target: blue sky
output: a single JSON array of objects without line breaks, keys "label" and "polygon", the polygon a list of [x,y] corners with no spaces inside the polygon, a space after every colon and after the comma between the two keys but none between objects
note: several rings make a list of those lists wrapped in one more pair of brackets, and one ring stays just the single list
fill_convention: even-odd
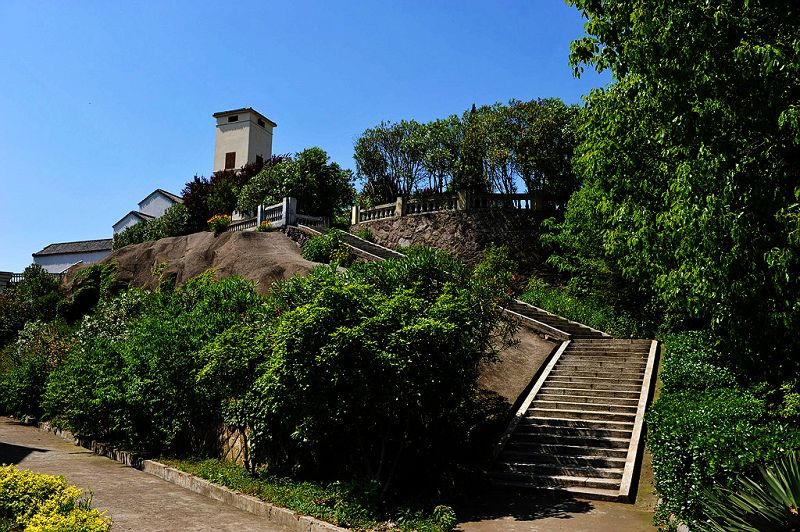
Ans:
[{"label": "blue sky", "polygon": [[272,150],[277,154],[319,145],[344,167],[354,168],[352,146],[359,133],[383,120],[415,119],[422,121],[462,112],[473,104],[554,96],[576,104],[590,89],[607,83],[609,79],[590,72],[575,80],[566,62],[570,41],[583,34],[581,13],[557,0],[415,1],[369,1],[215,2],[202,0],[133,2],[1,0],[0,67],[3,82],[0,91],[0,270],[19,271],[31,262],[31,254],[49,243],[111,237],[111,226],[156,187],[180,194],[184,183],[196,174],[209,175],[213,161],[214,123],[211,113],[250,105],[277,123]]}]

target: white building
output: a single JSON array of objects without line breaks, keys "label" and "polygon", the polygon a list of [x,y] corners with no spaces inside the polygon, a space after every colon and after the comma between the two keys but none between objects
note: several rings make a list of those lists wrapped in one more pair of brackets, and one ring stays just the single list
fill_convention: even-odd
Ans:
[{"label": "white building", "polygon": [[246,164],[269,160],[272,155],[272,144],[273,128],[277,127],[276,123],[251,108],[244,108],[220,112],[211,115],[217,120],[213,171],[240,168]]},{"label": "white building", "polygon": [[91,240],[50,244],[43,249],[32,254],[34,263],[41,265],[47,271],[54,274],[60,274],[75,264],[81,262],[85,264],[89,264],[97,262],[110,254],[112,250],[112,239],[101,239],[97,240]]},{"label": "white building", "polygon": [[118,233],[142,221],[149,220],[160,217],[172,206],[183,201],[181,197],[161,189],[157,189],[138,203],[139,211],[131,211],[124,216],[117,222],[113,226],[114,234]]}]

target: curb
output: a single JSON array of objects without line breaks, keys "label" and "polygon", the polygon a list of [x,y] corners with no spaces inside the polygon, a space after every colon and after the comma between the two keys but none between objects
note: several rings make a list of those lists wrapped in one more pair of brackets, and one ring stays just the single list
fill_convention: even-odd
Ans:
[{"label": "curb", "polygon": [[106,444],[93,441],[87,441],[74,436],[71,432],[55,429],[47,423],[36,423],[32,425],[40,430],[52,433],[63,439],[90,450],[97,455],[101,455],[159,478],[180,487],[255,515],[264,517],[271,523],[284,526],[298,532],[347,532],[348,529],[342,528],[318,519],[300,514],[288,509],[276,506],[252,496],[246,495],[152,460],[146,460],[136,454],[112,448]]}]

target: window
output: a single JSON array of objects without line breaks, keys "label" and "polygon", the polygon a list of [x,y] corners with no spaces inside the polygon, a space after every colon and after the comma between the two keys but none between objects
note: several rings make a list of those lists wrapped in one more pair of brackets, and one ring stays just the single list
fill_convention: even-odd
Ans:
[{"label": "window", "polygon": [[236,165],[236,152],[228,152],[225,156],[225,169],[234,169]]},{"label": "window", "polygon": [[234,122],[238,121],[238,115],[232,115],[228,117],[228,122]]},{"label": "window", "polygon": [[261,155],[257,155],[256,158],[256,164],[259,165],[263,165],[263,158]]},{"label": "window", "polygon": [[257,121],[258,125],[265,128],[266,126],[266,124],[264,120],[260,118]]}]

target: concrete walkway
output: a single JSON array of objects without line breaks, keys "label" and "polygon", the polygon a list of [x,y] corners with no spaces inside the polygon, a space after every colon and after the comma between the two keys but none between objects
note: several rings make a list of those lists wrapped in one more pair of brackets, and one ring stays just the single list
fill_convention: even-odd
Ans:
[{"label": "concrete walkway", "polygon": [[577,499],[567,496],[551,496],[532,493],[500,498],[499,494],[490,495],[479,504],[467,510],[460,509],[457,513],[463,520],[456,529],[465,532],[561,532],[644,532],[656,529],[652,524],[652,513],[634,505]]},{"label": "concrete walkway", "polygon": [[147,474],[95,454],[49,433],[0,417],[0,464],[14,464],[21,468],[48,474],[63,475],[70,483],[93,493],[93,507],[106,511],[113,521],[113,531],[229,531],[233,532],[252,531],[289,532],[287,528],[265,522],[262,518],[194,493]]}]

